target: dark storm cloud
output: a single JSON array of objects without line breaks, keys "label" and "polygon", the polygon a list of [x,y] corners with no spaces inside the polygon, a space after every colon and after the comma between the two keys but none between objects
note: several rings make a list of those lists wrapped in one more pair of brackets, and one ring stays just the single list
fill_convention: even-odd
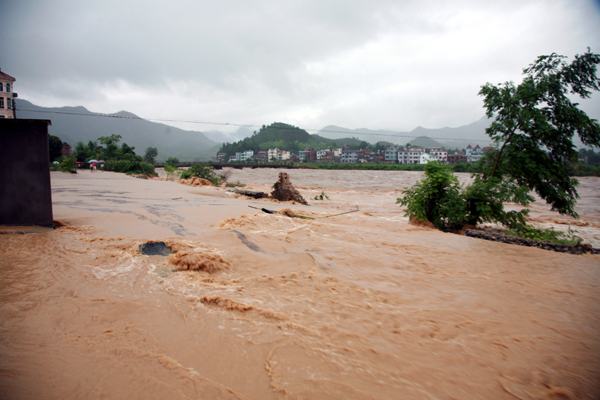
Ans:
[{"label": "dark storm cloud", "polygon": [[259,124],[280,120],[317,128],[328,124],[408,130],[418,125],[453,126],[468,123],[484,115],[477,94],[480,84],[520,79],[521,69],[541,54],[556,52],[570,56],[586,51],[587,45],[600,52],[598,11],[593,2],[505,0],[491,3],[465,0],[450,3],[438,1],[297,1],[293,2],[259,1],[109,1],[97,2],[59,1],[15,1],[3,6],[4,19],[0,34],[12,39],[3,43],[2,69],[16,77],[21,97],[47,106],[82,105],[95,111],[112,112],[125,109],[146,117],[159,116],[190,120],[199,119]]}]

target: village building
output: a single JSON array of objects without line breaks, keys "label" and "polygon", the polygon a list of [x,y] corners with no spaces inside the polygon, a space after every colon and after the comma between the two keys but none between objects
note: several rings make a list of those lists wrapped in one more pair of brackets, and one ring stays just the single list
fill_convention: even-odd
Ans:
[{"label": "village building", "polygon": [[285,161],[290,159],[291,155],[290,151],[280,150],[277,152],[277,160],[280,161]]},{"label": "village building", "polygon": [[447,156],[447,160],[448,164],[452,164],[453,165],[459,163],[467,163],[467,155],[463,152],[456,152],[458,153],[450,154]]},{"label": "village building", "polygon": [[401,164],[421,164],[421,155],[425,153],[425,148],[408,146],[406,148],[398,151],[398,157],[397,162]]},{"label": "village building", "polygon": [[17,93],[14,93],[14,86],[15,78],[1,71],[0,68],[0,118],[7,118],[9,119],[16,118],[16,111],[14,101],[15,98],[17,98]]},{"label": "village building", "polygon": [[63,142],[62,146],[61,151],[62,156],[66,158],[66,157],[70,157],[72,153],[72,147],[68,144],[69,143]]},{"label": "village building", "polygon": [[441,147],[433,147],[428,149],[428,153],[430,154],[432,160],[438,161],[442,163],[447,163],[448,152],[445,148]]},{"label": "village building", "polygon": [[476,162],[483,157],[483,149],[478,145],[477,144],[474,148],[469,144],[466,149],[467,162],[471,163],[472,162]]},{"label": "village building", "polygon": [[267,157],[268,162],[278,161],[278,155],[279,149],[277,148],[273,148],[275,149],[268,149],[268,154],[267,152],[268,159]]},{"label": "village building", "polygon": [[244,162],[252,159],[252,157],[254,154],[255,153],[251,150],[246,150],[248,151],[240,152],[236,152],[235,159],[235,161],[240,162]]},{"label": "village building", "polygon": [[397,146],[390,146],[385,150],[385,154],[384,159],[387,162],[397,162],[398,158],[398,151],[399,151]]},{"label": "village building", "polygon": [[343,163],[357,163],[358,161],[358,155],[356,151],[357,150],[351,150],[347,147],[346,147],[342,149],[340,160]]},{"label": "village building", "polygon": [[268,162],[268,152],[266,151],[259,151],[258,153],[252,156],[252,160],[257,162],[260,163],[264,163]]}]

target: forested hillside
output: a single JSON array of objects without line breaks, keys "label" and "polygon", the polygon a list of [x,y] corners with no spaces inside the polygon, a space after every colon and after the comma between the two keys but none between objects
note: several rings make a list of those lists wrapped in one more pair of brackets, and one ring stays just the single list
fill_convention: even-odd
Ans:
[{"label": "forested hillside", "polygon": [[304,130],[292,125],[279,122],[275,122],[267,126],[263,125],[259,130],[254,132],[253,135],[235,143],[226,143],[221,146],[219,153],[226,153],[228,157],[238,152],[252,150],[255,154],[262,150],[267,150],[271,148],[276,148],[289,151],[293,153],[297,153],[307,147],[312,147],[316,149],[322,148],[343,146],[348,145],[356,147],[367,147],[369,144],[353,138],[349,138],[333,140],[310,134]]}]

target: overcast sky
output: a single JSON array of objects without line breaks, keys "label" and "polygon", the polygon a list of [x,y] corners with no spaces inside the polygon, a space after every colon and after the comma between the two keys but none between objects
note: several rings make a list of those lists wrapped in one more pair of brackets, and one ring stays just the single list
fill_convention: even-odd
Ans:
[{"label": "overcast sky", "polygon": [[[147,118],[258,125],[284,121],[307,129],[319,129],[331,124],[344,127],[409,131],[420,125],[428,128],[455,127],[476,121],[484,115],[482,98],[476,94],[485,82],[521,81],[522,69],[535,60],[537,56],[554,52],[571,57],[590,49],[600,54],[600,1],[585,0],[468,0],[458,1],[350,0],[156,1],[0,0],[1,69],[16,78],[15,89],[20,97],[43,107],[84,106],[90,111],[110,113],[126,110]],[[592,117],[600,119],[600,93],[595,93],[592,100],[581,104]],[[172,124],[193,130],[226,130],[221,125]]]}]

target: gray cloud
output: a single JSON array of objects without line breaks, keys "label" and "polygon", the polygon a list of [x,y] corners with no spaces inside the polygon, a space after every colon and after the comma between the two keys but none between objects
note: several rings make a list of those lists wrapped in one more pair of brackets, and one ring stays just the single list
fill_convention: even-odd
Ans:
[{"label": "gray cloud", "polygon": [[[599,53],[600,12],[593,1],[557,1],[507,0],[490,3],[468,0],[449,2],[433,1],[301,1],[289,2],[265,1],[125,1],[81,2],[63,0],[50,2],[40,1],[14,2],[3,6],[6,23],[0,24],[0,35],[13,39],[4,43],[2,70],[16,77],[16,88],[21,97],[43,106],[82,105],[93,111],[112,112],[124,109],[146,117],[256,124],[284,121],[311,129],[333,124],[350,128],[395,129],[409,130],[419,125],[430,127],[456,126],[472,122],[483,115],[482,103],[476,92],[486,82],[520,81],[521,70],[539,55],[554,52],[571,56],[585,51],[588,46]],[[583,105],[596,118],[600,117],[597,97]],[[214,127],[177,124],[187,128],[208,130]]]}]

